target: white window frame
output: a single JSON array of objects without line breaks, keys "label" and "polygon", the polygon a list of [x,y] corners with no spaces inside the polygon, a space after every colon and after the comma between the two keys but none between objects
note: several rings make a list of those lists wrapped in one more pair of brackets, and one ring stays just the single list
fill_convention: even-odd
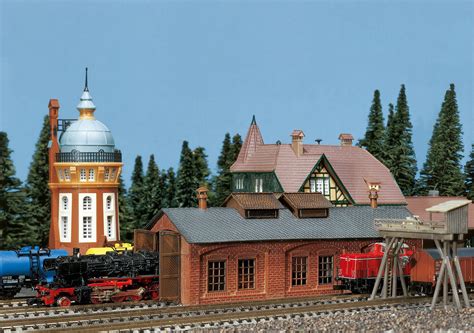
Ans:
[{"label": "white window frame", "polygon": [[[96,197],[96,193],[79,193],[79,221],[78,226],[79,230],[79,243],[92,243],[96,242],[97,238],[97,222]],[[92,227],[92,238],[84,238],[83,229],[83,225],[84,217],[91,217]],[[91,204],[90,209],[84,209],[84,198],[88,196],[91,198]]]},{"label": "white window frame", "polygon": [[110,173],[110,168],[106,167],[104,170],[104,181],[109,181]]},{"label": "white window frame", "polygon": [[88,171],[88,180],[93,182],[94,180],[95,182],[95,170],[92,168],[91,167]]},{"label": "white window frame", "polygon": [[255,192],[259,193],[263,192],[263,178],[256,178],[255,181]]},{"label": "white window frame", "polygon": [[[72,220],[72,193],[59,193],[59,208],[58,225],[58,229],[60,242],[71,242],[71,232],[72,226],[71,228]],[[66,218],[68,223],[66,228],[66,232],[64,232],[63,217]],[[67,207],[64,206],[63,202],[63,198],[67,198]]]},{"label": "white window frame", "polygon": [[81,168],[80,171],[80,181],[82,182],[86,182],[87,180],[87,172],[85,168]]},{"label": "white window frame", "polygon": [[[117,239],[117,233],[116,212],[116,208],[115,193],[104,193],[103,196],[103,202],[104,230],[104,234],[107,238],[108,241],[116,241]],[[108,217],[111,217],[112,221],[111,230],[111,235],[109,238],[108,227]],[[107,202],[107,198],[111,196],[111,203],[110,207],[108,207]]]}]

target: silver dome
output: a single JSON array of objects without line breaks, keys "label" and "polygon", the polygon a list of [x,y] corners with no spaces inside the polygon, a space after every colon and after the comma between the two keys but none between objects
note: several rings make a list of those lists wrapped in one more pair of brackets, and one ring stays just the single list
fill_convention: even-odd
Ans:
[{"label": "silver dome", "polygon": [[76,150],[80,152],[98,152],[102,150],[105,152],[114,152],[115,145],[113,137],[110,130],[101,122],[95,119],[79,119],[71,124],[61,136],[60,139],[60,148],[61,152],[71,152],[72,150]]}]

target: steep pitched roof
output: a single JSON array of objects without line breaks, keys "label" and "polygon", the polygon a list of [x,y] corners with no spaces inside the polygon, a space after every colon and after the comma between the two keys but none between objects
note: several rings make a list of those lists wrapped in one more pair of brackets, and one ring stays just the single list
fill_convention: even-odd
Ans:
[{"label": "steep pitched roof", "polygon": [[[392,218],[403,219],[412,215],[404,206],[384,206],[373,209],[368,206],[354,206],[350,207],[337,207],[329,208],[330,212],[328,218],[314,218],[298,219],[287,209],[281,209],[278,218],[270,219],[245,219],[235,209],[222,207],[203,210],[196,208],[164,208],[160,214],[166,214],[182,236],[190,243],[210,243],[233,242],[277,240],[333,239],[376,238],[380,237],[374,226],[374,218]],[[147,228],[154,227],[150,223]],[[156,222],[160,215],[153,220]]]},{"label": "steep pitched roof", "polygon": [[247,161],[250,157],[254,156],[255,153],[258,147],[264,145],[263,139],[258,126],[255,119],[254,115],[248,132],[245,140],[242,145],[241,149],[237,158],[237,160],[243,163]]},{"label": "steep pitched roof", "polygon": [[[303,144],[303,154],[297,157],[290,144],[259,144],[253,154],[244,159],[239,157],[231,168],[231,172],[275,172],[285,192],[298,192],[320,158],[324,154],[333,168],[336,174],[356,204],[371,204],[368,195],[368,186],[365,179],[370,179],[380,183],[379,196],[378,200],[379,204],[406,204],[404,196],[387,167],[379,161],[364,149],[354,146]],[[249,133],[253,131],[251,126]]]}]

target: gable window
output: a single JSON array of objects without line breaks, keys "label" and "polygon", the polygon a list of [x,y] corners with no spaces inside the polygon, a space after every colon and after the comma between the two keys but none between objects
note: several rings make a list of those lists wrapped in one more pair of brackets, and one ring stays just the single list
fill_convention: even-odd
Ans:
[{"label": "gable window", "polygon": [[331,284],[333,280],[333,256],[319,256],[318,279],[318,283],[321,284]]},{"label": "gable window", "polygon": [[89,181],[94,181],[95,177],[95,174],[94,169],[89,169]]},{"label": "gable window", "polygon": [[297,257],[292,257],[292,286],[299,286],[306,285],[307,283],[307,257],[305,256],[301,256]]},{"label": "gable window", "polygon": [[263,192],[263,179],[261,178],[256,178],[255,181],[255,192]]},{"label": "gable window", "polygon": [[221,261],[208,261],[208,291],[225,291],[226,267],[226,261],[225,260]]},{"label": "gable window", "polygon": [[80,168],[80,181],[83,182],[87,180],[86,173],[86,169],[82,168],[81,170]]},{"label": "gable window", "polygon": [[251,289],[255,288],[255,259],[238,259],[238,289]]}]

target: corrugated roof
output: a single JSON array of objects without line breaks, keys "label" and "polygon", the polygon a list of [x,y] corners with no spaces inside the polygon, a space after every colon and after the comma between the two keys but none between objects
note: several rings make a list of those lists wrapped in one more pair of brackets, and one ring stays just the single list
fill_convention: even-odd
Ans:
[{"label": "corrugated roof", "polygon": [[368,206],[354,206],[350,207],[339,207],[329,208],[329,218],[316,218],[298,219],[287,209],[280,209],[279,217],[275,219],[244,219],[234,208],[210,208],[205,210],[194,208],[166,208],[162,210],[170,219],[184,238],[190,243],[208,243],[279,240],[331,239],[379,238],[380,236],[374,227],[374,219],[387,218],[403,219],[412,215],[404,206],[384,206],[373,209]]},{"label": "corrugated roof", "polygon": [[230,198],[234,198],[243,209],[279,209],[283,207],[273,193],[233,193],[225,200],[224,205]]},{"label": "corrugated roof", "polygon": [[321,193],[313,193],[295,192],[293,193],[283,193],[279,200],[286,200],[290,206],[296,209],[309,209],[328,208],[332,207],[331,202],[324,197]]}]

